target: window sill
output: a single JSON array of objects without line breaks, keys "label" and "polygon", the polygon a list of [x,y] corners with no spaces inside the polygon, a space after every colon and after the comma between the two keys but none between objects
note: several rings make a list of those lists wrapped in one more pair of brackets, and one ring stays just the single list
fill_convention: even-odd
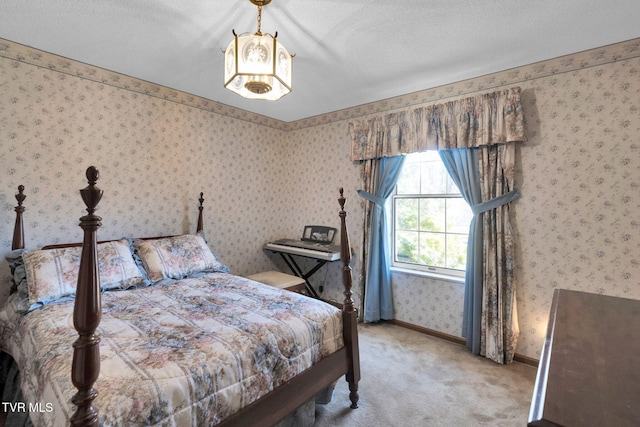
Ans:
[{"label": "window sill", "polygon": [[393,273],[397,273],[413,275],[417,276],[446,281],[464,284],[465,280],[465,277],[454,276],[441,274],[419,270],[397,267],[391,267],[390,270]]}]

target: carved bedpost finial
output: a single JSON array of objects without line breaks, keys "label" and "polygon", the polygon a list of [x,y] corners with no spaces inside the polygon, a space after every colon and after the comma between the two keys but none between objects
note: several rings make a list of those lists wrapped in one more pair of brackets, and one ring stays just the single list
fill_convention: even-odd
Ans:
[{"label": "carved bedpost finial", "polygon": [[97,231],[101,224],[101,218],[94,214],[103,192],[95,185],[99,177],[98,170],[92,166],[87,169],[86,174],[89,185],[80,191],[83,200],[86,206],[88,214],[80,218],[80,226],[83,230],[84,234],[74,308],[73,321],[79,337],[73,344],[74,350],[71,375],[73,384],[78,390],[71,400],[77,407],[70,421],[72,426],[99,426],[98,412],[93,406],[93,401],[97,396],[97,391],[92,387],[100,374],[100,354],[99,349],[100,337],[95,333],[101,319],[101,302],[100,285],[97,252]]},{"label": "carved bedpost finial", "polygon": [[25,199],[26,199],[26,195],[23,194],[24,189],[24,185],[19,185],[18,188],[18,194],[15,195],[15,197],[18,202],[18,207],[22,207],[22,204]]},{"label": "carved bedpost finial", "polygon": [[15,195],[18,205],[14,208],[16,215],[13,238],[12,245],[12,250],[19,249],[24,249],[24,235],[23,220],[22,215],[25,209],[22,205],[26,197],[23,193],[24,189],[24,185],[18,185],[18,194]]},{"label": "carved bedpost finial", "polygon": [[203,231],[203,204],[204,200],[203,196],[203,192],[200,192],[199,205],[198,210],[199,208],[199,212],[197,226],[197,232]]},{"label": "carved bedpost finial", "polygon": [[90,185],[95,185],[99,177],[99,172],[96,167],[92,166],[91,166],[87,168],[86,175],[88,181]]},{"label": "carved bedpost finial", "polygon": [[[98,204],[102,198],[103,192],[96,185],[99,175],[99,171],[94,166],[90,166],[86,172],[86,176],[89,186],[79,191],[87,208],[88,216],[93,216]],[[102,218],[95,217],[98,221]],[[102,224],[98,224],[99,227]]]}]

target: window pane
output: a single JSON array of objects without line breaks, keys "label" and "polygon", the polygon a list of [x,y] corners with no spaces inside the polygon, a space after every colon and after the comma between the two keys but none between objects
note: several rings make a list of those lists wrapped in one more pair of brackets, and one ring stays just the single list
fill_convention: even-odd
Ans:
[{"label": "window pane", "polygon": [[397,194],[420,194],[420,163],[415,160],[411,160],[411,156],[408,156],[403,165],[401,174],[397,183]]},{"label": "window pane", "polygon": [[446,268],[459,269],[464,270],[466,267],[466,259],[468,235],[456,235],[448,234],[446,238],[447,245],[446,252]]},{"label": "window pane", "polygon": [[424,198],[420,200],[420,230],[425,231],[444,232],[446,224],[445,209],[445,199],[438,199]]},{"label": "window pane", "polygon": [[448,174],[438,154],[435,152],[435,158],[433,157],[421,164],[421,194],[447,194]]},{"label": "window pane", "polygon": [[446,229],[447,233],[458,233],[469,234],[469,226],[473,215],[471,209],[464,199],[460,198],[451,198],[447,200],[447,227]]},{"label": "window pane", "polygon": [[460,191],[451,178],[445,168],[445,171],[447,175],[447,194],[460,194]]},{"label": "window pane", "polygon": [[428,233],[424,232],[420,234],[420,263],[433,266],[445,266],[445,235],[437,233]]},{"label": "window pane", "polygon": [[418,203],[419,199],[396,199],[396,210],[395,214],[396,220],[396,228],[403,230],[418,230]]},{"label": "window pane", "polygon": [[395,259],[400,262],[415,263],[419,262],[418,248],[419,232],[401,231],[396,232],[396,241],[395,246],[396,254]]},{"label": "window pane", "polygon": [[395,223],[394,233],[395,255],[394,262],[412,264],[419,266],[428,266],[429,270],[452,269],[465,271],[466,267],[466,256],[469,225],[472,218],[471,210],[460,194],[445,168],[438,153],[434,150],[407,155],[397,186],[393,204]]}]

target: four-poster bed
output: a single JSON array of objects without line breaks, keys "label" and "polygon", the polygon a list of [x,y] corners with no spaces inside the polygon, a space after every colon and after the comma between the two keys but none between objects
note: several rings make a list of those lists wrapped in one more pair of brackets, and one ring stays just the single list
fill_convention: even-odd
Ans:
[{"label": "four-poster bed", "polygon": [[[57,425],[63,420],[74,426],[157,424],[170,425],[270,426],[275,424],[329,388],[344,374],[349,385],[351,408],[357,408],[360,376],[356,310],[353,303],[349,240],[346,228],[345,198],[340,188],[341,256],[345,300],[340,309],[319,300],[274,288],[229,273],[207,246],[202,233],[202,192],[200,198],[197,234],[190,235],[98,242],[96,234],[102,219],[94,214],[103,192],[97,188],[98,170],[91,166],[86,173],[89,185],[80,191],[88,212],[79,220],[84,236],[81,246],[64,244],[45,247],[37,251],[24,251],[23,212],[24,188],[20,185],[12,249],[22,252],[24,275],[0,313],[0,348],[13,356],[23,374],[23,392],[30,405],[53,405],[53,411],[36,411],[34,424]],[[55,281],[45,274],[48,262],[59,275]],[[69,275],[76,280],[77,288],[63,290]],[[26,310],[19,300],[29,297]],[[73,268],[65,270],[68,259]],[[120,279],[127,270],[125,284]],[[73,361],[70,354],[73,341]]]}]

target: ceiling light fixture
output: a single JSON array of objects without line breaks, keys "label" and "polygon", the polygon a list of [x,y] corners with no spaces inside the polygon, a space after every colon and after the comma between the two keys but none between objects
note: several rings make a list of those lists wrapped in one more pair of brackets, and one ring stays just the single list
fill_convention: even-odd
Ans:
[{"label": "ceiling light fixture", "polygon": [[287,51],[277,40],[277,33],[273,36],[267,33],[263,35],[261,31],[261,17],[262,7],[268,5],[272,0],[248,0],[258,8],[257,30],[255,34],[245,33],[238,35],[232,30],[234,37],[224,52],[225,57],[224,86],[228,89],[248,99],[256,99],[277,100],[291,92],[291,82],[292,56]]}]

